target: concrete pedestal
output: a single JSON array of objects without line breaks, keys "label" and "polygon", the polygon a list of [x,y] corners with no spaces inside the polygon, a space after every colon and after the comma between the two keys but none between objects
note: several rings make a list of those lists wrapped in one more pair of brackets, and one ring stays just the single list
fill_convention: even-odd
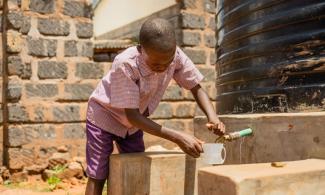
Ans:
[{"label": "concrete pedestal", "polygon": [[170,195],[184,195],[185,171],[185,154],[178,152],[148,152],[144,153],[122,154],[112,155],[110,159],[110,171],[108,191],[108,195]]},{"label": "concrete pedestal", "polygon": [[203,163],[201,158],[193,158],[180,152],[163,151],[165,152],[151,152],[127,154],[116,154],[111,156],[110,161],[110,171],[108,191],[108,195],[185,195],[198,195],[197,184],[197,176],[199,168],[210,166]]},{"label": "concrete pedestal", "polygon": [[[235,115],[228,115],[220,116],[221,120],[225,123],[227,132],[237,131],[245,128],[250,127],[254,130],[254,136],[242,139],[226,144],[227,156],[225,164],[254,163],[281,161],[286,161],[299,160],[311,158],[316,158],[325,159],[325,127],[324,123],[325,119],[325,112],[315,112],[311,113],[296,113],[274,114],[257,114]],[[194,135],[206,142],[214,142],[216,137],[213,133],[209,132],[205,126],[207,119],[204,117],[196,117],[194,120]]]},{"label": "concrete pedestal", "polygon": [[325,195],[325,160],[308,159],[310,160],[307,160],[287,162],[287,166],[280,168],[271,167],[271,163],[235,165],[229,165],[203,168],[199,170],[198,181],[198,185],[199,195],[251,195],[255,194],[262,195],[305,195],[309,194],[316,195]]}]

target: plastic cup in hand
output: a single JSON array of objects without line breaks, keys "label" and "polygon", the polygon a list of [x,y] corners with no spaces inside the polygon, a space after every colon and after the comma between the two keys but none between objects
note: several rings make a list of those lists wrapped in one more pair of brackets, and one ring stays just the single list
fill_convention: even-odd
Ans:
[{"label": "plastic cup in hand", "polygon": [[225,160],[226,156],[226,150],[223,144],[217,143],[207,143],[203,144],[203,152],[202,154],[203,162],[207,164],[223,164]]}]

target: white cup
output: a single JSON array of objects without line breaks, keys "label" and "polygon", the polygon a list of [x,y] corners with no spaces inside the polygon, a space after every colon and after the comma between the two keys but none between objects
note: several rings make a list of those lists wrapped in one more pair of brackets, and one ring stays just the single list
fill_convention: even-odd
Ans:
[{"label": "white cup", "polygon": [[217,143],[206,143],[204,144],[203,145],[203,149],[202,158],[204,163],[209,164],[223,164],[226,158],[226,150],[223,144]]}]

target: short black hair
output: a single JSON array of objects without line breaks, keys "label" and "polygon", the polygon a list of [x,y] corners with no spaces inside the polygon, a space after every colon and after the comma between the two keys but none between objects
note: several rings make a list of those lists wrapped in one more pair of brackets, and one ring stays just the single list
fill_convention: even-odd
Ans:
[{"label": "short black hair", "polygon": [[164,19],[160,18],[156,18],[152,19],[147,19],[144,23],[141,27],[139,37],[140,45],[146,49],[152,49],[158,51],[166,52],[175,49],[176,43],[175,31],[171,23],[168,21]]}]

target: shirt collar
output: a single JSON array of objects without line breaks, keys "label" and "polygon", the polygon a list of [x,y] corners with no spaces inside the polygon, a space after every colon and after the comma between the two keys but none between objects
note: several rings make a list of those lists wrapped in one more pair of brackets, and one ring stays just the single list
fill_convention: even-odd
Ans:
[{"label": "shirt collar", "polygon": [[144,59],[143,59],[141,54],[140,53],[137,57],[137,62],[140,72],[142,76],[147,76],[155,73],[156,72],[152,71],[144,61]]},{"label": "shirt collar", "polygon": [[[137,56],[136,57],[136,61],[138,65],[140,72],[141,75],[143,76],[147,76],[153,74],[159,74],[155,72],[150,69],[150,68],[145,62],[140,52],[139,52]],[[170,65],[166,70],[167,71],[165,71],[161,73],[166,73],[175,62],[176,58],[177,59],[178,54],[179,50],[178,52],[178,46],[176,49],[176,52],[173,60]]]}]

